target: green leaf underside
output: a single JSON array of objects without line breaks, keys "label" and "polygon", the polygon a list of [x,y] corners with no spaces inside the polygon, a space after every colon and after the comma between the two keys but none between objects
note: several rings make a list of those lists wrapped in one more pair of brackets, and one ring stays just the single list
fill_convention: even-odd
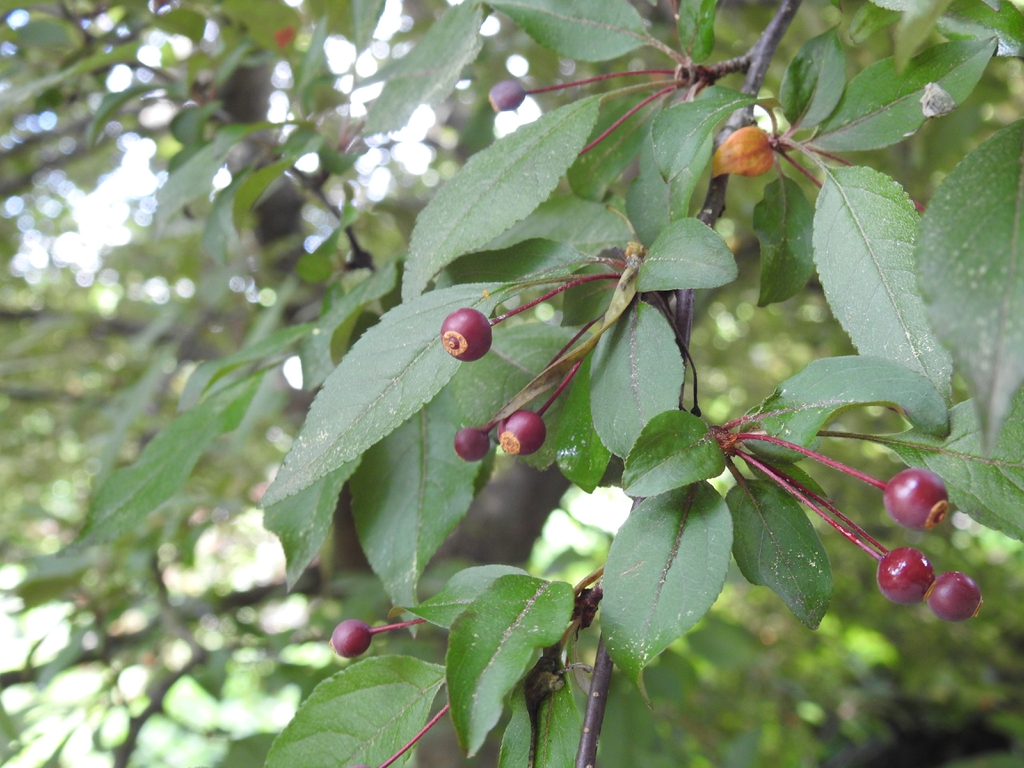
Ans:
[{"label": "green leaf underside", "polygon": [[[572,681],[568,678],[564,687],[550,695],[540,706],[538,714],[538,743],[533,768],[568,768],[572,766],[577,752],[582,719],[574,698]],[[528,764],[532,733],[530,720],[522,685],[517,685],[510,696],[511,717],[503,735],[499,756],[498,768],[522,768]]]},{"label": "green leaf underside", "polygon": [[948,397],[953,361],[930,329],[915,277],[914,247],[919,219],[903,188],[889,177],[866,167],[827,169],[814,218],[814,260],[831,309],[861,354],[889,358],[927,376],[944,396]]},{"label": "green leaf underside", "polygon": [[112,541],[135,529],[147,515],[173,496],[184,483],[210,443],[218,436],[237,427],[249,406],[261,377],[253,377],[221,391],[178,417],[148,442],[136,462],[112,473],[98,490],[88,513],[86,523],[74,545],[83,546]]},{"label": "green leaf underside", "polygon": [[581,265],[590,261],[588,256],[571,245],[542,238],[534,238],[500,249],[477,252],[460,257],[446,268],[442,275],[453,283],[480,282],[507,282],[528,283],[548,277],[554,278],[572,273]]},{"label": "green leaf underside", "polygon": [[456,372],[460,363],[444,351],[440,343],[440,327],[445,317],[457,308],[471,306],[488,315],[498,301],[498,296],[483,297],[486,289],[494,289],[493,284],[470,284],[433,291],[387,312],[378,324],[366,331],[328,377],[310,408],[305,424],[263,500],[264,505],[272,504],[303,489],[344,463],[352,460],[396,428],[439,392]]},{"label": "green leaf underside", "polygon": [[689,53],[691,60],[698,63],[706,59],[711,53],[714,47],[714,40],[715,4],[714,0],[686,0],[678,4],[678,18],[677,29],[680,42],[683,50]]},{"label": "green leaf underside", "polygon": [[669,185],[662,176],[655,159],[653,141],[649,131],[638,153],[638,173],[629,186],[626,197],[626,213],[640,241],[649,248],[672,219],[672,202]]},{"label": "green leaf underside", "polygon": [[980,40],[996,36],[998,41],[995,56],[1024,56],[1024,14],[1011,2],[1002,2],[996,10],[980,0],[954,0],[938,22],[938,29],[945,36],[951,39],[971,39]]},{"label": "green leaf underside", "polygon": [[1019,540],[1024,540],[1024,394],[1017,394],[995,447],[986,454],[973,404],[969,401],[958,404],[951,411],[951,429],[948,438],[939,439],[915,430],[879,439],[895,451],[903,461],[913,466],[925,466],[940,475],[946,484],[953,505],[979,522]]},{"label": "green leaf underside", "polygon": [[765,186],[763,199],[754,207],[753,226],[760,242],[761,268],[759,307],[790,298],[804,287],[814,271],[812,244],[814,209],[797,183],[786,176]]},{"label": "green leaf underside", "polygon": [[812,144],[828,151],[842,151],[875,149],[896,143],[917,130],[926,120],[920,101],[926,84],[935,83],[942,87],[958,105],[969,95],[980,78],[995,48],[994,40],[982,41],[960,41],[941,44],[927,49],[910,60],[901,74],[896,74],[893,58],[884,59],[866,68],[850,82],[835,112],[820,125]]},{"label": "green leaf underside", "polygon": [[286,578],[288,590],[292,588],[318,552],[329,531],[342,487],[358,466],[358,459],[342,465],[304,490],[269,507],[264,511],[263,524],[266,529],[276,534],[281,542],[287,561]]},{"label": "green leaf underside", "polygon": [[532,238],[544,238],[573,247],[589,255],[594,255],[607,248],[624,246],[633,236],[623,219],[600,203],[581,199],[574,196],[560,196],[544,202],[524,220],[487,244],[490,249],[506,248]]},{"label": "green leaf underside", "polygon": [[473,497],[473,481],[480,466],[475,462],[464,462],[455,454],[453,443],[458,426],[457,406],[449,390],[444,388],[441,393],[397,429],[364,453],[359,469],[352,478],[353,515],[363,552],[394,603],[407,606],[415,603],[418,580],[429,560],[466,512]]},{"label": "green leaf underside", "polygon": [[805,43],[787,67],[782,83],[779,97],[786,117],[792,125],[807,128],[814,127],[831,114],[842,97],[845,81],[845,56],[835,27]]},{"label": "green leaf underside", "polygon": [[506,565],[494,564],[464,569],[452,576],[441,591],[429,599],[413,607],[406,607],[409,613],[425,619],[433,624],[448,628],[470,604],[498,578],[508,575],[529,575],[522,569]]},{"label": "green leaf underside", "polygon": [[403,299],[407,301],[420,294],[436,273],[459,255],[480,248],[531,212],[546,199],[583,146],[598,116],[599,97],[588,97],[564,106],[519,129],[473,156],[419,214],[412,236],[403,286]]},{"label": "green leaf underside", "polygon": [[418,105],[438,106],[449,95],[462,75],[463,68],[475,61],[481,46],[479,30],[484,15],[480,4],[465,3],[448,9],[442,17],[430,27],[413,50],[393,63],[381,77],[386,83],[381,93],[371,106],[364,130],[367,135],[400,129],[405,125]]},{"label": "green leaf underside", "polygon": [[830,564],[823,546],[800,503],[775,483],[755,480],[733,487],[727,495],[727,502],[732,514],[734,535],[733,554],[744,577],[753,584],[768,587],[782,599],[798,619],[812,630],[817,628],[827,609],[833,590]]},{"label": "green leaf underside", "polygon": [[[359,661],[320,683],[302,704],[291,721],[276,739],[266,761],[266,768],[323,768],[326,754],[332,765],[381,764],[406,744],[425,723],[433,700],[444,681],[444,667],[405,656],[382,656]],[[407,755],[394,764],[403,765]]]},{"label": "green leaf underside", "polygon": [[928,206],[917,251],[920,283],[927,301],[928,318],[942,342],[951,349],[958,368],[971,386],[987,446],[992,447],[1014,396],[1024,380],[1024,247],[1021,242],[1024,213],[1024,121],[1019,121],[1002,130],[968,155],[945,179]]},{"label": "green leaf underside", "polygon": [[594,427],[590,402],[590,376],[591,356],[587,356],[583,362],[572,383],[568,394],[565,398],[565,405],[554,444],[557,463],[564,476],[587,493],[592,493],[597,487],[605,473],[611,454],[601,441]]},{"label": "green leaf underside", "polygon": [[683,411],[667,411],[656,416],[646,424],[636,441],[626,460],[622,478],[623,490],[631,496],[652,496],[719,475],[725,470],[724,456],[715,439],[709,434],[707,426],[701,419]]},{"label": "green leaf underside", "polygon": [[776,391],[764,401],[753,416],[769,434],[799,445],[808,445],[820,429],[834,417],[846,410],[863,405],[883,405],[899,408],[910,422],[928,434],[945,435],[949,427],[947,405],[935,388],[926,378],[892,361],[864,356],[848,356],[819,359],[810,363],[799,373],[782,383]]},{"label": "green leaf underside", "polygon": [[680,388],[684,374],[682,360],[676,349],[674,335],[666,320],[656,309],[645,303],[636,303],[602,337],[594,351],[591,372],[591,407],[595,428],[605,446],[618,456],[626,457],[644,426],[657,414],[678,408]]},{"label": "green leaf underside", "polygon": [[646,499],[637,506],[615,537],[605,566],[603,599],[601,608],[602,628],[609,654],[617,666],[640,686],[642,669],[656,656],[694,625],[714,603],[723,586],[729,565],[732,542],[732,523],[726,503],[709,484],[703,482]]},{"label": "green leaf underside", "polygon": [[514,22],[540,44],[570,58],[585,61],[602,61],[620,56],[634,49],[646,41],[643,22],[636,10],[622,0],[494,0],[490,5],[512,18]]},{"label": "green leaf underside", "polygon": [[468,756],[474,755],[482,745],[487,734],[497,723],[501,715],[505,697],[524,673],[524,668],[538,646],[547,646],[559,641],[572,613],[573,597],[571,585],[561,582],[546,582],[529,576],[507,575],[496,579],[452,624],[446,659],[451,716],[461,747]]},{"label": "green leaf underside", "polygon": [[651,291],[717,287],[735,280],[738,274],[735,259],[731,251],[719,234],[695,218],[684,218],[670,224],[662,230],[646,255],[638,273],[637,291]]}]

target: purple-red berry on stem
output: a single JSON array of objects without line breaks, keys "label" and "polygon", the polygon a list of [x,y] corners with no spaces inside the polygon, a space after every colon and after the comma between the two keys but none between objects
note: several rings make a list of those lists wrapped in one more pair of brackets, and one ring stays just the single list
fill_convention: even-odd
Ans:
[{"label": "purple-red berry on stem", "polygon": [[923,553],[916,549],[908,547],[902,547],[889,552],[878,562],[877,575],[877,583],[883,596],[896,603],[908,605],[922,602],[929,589],[935,580],[933,568]]},{"label": "purple-red berry on stem", "polygon": [[498,433],[499,441],[503,450],[510,455],[528,455],[537,451],[543,444],[546,437],[546,428],[541,416],[531,411],[520,410],[515,412],[499,424]]},{"label": "purple-red berry on stem", "polygon": [[473,427],[466,427],[457,432],[454,439],[454,446],[457,456],[464,461],[470,462],[482,460],[490,449],[490,440],[487,432],[481,429]]},{"label": "purple-red berry on stem", "polygon": [[508,79],[499,82],[490,89],[489,96],[490,103],[495,112],[499,112],[515,110],[523,103],[527,94],[520,81],[512,79]]},{"label": "purple-red berry on stem", "polygon": [[491,347],[492,339],[492,331],[489,319],[475,308],[461,308],[451,313],[444,321],[441,328],[442,345],[447,352],[461,361],[475,361],[484,356]]},{"label": "purple-red berry on stem", "polygon": [[954,622],[963,621],[976,616],[982,604],[982,597],[979,587],[972,578],[961,572],[955,571],[939,574],[927,598],[929,606],[935,615],[942,620]]},{"label": "purple-red berry on stem", "polygon": [[948,510],[948,494],[944,483],[938,475],[926,469],[910,468],[895,475],[886,485],[883,495],[884,506],[892,519],[902,526],[917,530],[930,530],[943,520]]},{"label": "purple-red berry on stem", "polygon": [[353,658],[359,656],[367,650],[370,644],[372,635],[368,624],[360,620],[350,619],[340,622],[333,631],[330,643],[334,651],[339,655],[345,658]]}]

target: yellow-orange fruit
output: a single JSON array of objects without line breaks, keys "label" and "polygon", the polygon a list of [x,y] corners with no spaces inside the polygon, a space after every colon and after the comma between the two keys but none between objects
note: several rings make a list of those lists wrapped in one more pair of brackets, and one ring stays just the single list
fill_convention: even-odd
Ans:
[{"label": "yellow-orange fruit", "polygon": [[739,129],[730,135],[726,140],[715,152],[712,159],[713,175],[734,174],[748,176],[757,176],[765,173],[771,169],[773,164],[773,154],[768,135],[757,126],[748,126]]}]

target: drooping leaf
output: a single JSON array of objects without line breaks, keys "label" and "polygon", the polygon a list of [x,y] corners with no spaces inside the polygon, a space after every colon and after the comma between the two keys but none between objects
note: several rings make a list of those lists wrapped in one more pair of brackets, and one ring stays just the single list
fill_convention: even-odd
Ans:
[{"label": "drooping leaf", "polygon": [[604,475],[611,455],[600,439],[593,424],[590,400],[590,375],[591,357],[587,356],[574,378],[568,394],[565,398],[565,406],[554,443],[557,463],[564,476],[588,493],[592,493]]},{"label": "drooping leaf", "polygon": [[353,39],[358,50],[362,50],[368,46],[371,40],[371,35],[376,27],[385,6],[385,0],[350,0],[352,21]]},{"label": "drooping leaf", "polygon": [[[640,240],[645,245],[650,247],[671,220],[673,211],[670,185],[662,176],[655,159],[653,141],[649,131],[640,148],[638,162],[638,173],[629,186],[626,198],[626,213]],[[689,206],[688,196],[685,204]]]},{"label": "drooping leaf", "polygon": [[252,170],[246,170],[234,176],[228,186],[218,192],[210,209],[203,235],[202,242],[204,249],[220,264],[226,263],[229,250],[239,239],[233,220],[234,198],[239,188],[247,179]]},{"label": "drooping leaf", "polygon": [[719,234],[695,218],[684,218],[673,222],[662,230],[645,257],[637,278],[637,291],[673,290],[691,288],[712,288],[731,282],[738,274],[735,260],[731,251]]},{"label": "drooping leaf", "polygon": [[877,32],[897,22],[900,17],[899,13],[879,6],[873,3],[869,2],[863,4],[856,12],[850,24],[849,33],[851,41],[858,46]]},{"label": "drooping leaf", "polygon": [[463,569],[451,577],[443,589],[436,595],[416,606],[411,607],[405,606],[408,612],[439,626],[449,627],[470,604],[498,578],[511,574],[529,576],[522,569],[506,565],[494,564]]},{"label": "drooping leaf", "polygon": [[723,586],[729,565],[732,542],[732,523],[726,503],[709,484],[703,482],[643,500],[633,511],[612,542],[604,574],[604,596],[601,607],[602,627],[609,654],[617,666],[642,688],[641,673],[650,661],[695,624],[714,603]]},{"label": "drooping leaf", "polygon": [[909,465],[928,467],[943,478],[953,505],[979,522],[1019,540],[1024,540],[1024,394],[1017,394],[994,448],[987,452],[973,403],[968,401],[958,404],[951,411],[951,429],[948,437],[941,439],[923,433],[917,429],[897,435],[881,437],[878,441],[889,446]]},{"label": "drooping leaf", "polygon": [[948,397],[952,370],[951,359],[929,327],[915,277],[914,247],[919,219],[903,188],[889,177],[866,167],[827,169],[814,218],[814,260],[831,309],[861,354],[889,358],[927,376],[944,396]]},{"label": "drooping leaf", "polygon": [[298,95],[304,114],[312,113],[312,87],[317,80],[328,72],[327,60],[325,45],[329,31],[329,21],[327,15],[323,15],[316,24],[307,49],[297,69],[295,79],[295,91]]},{"label": "drooping leaf", "polygon": [[223,390],[178,417],[148,442],[135,463],[112,473],[98,490],[88,513],[85,525],[74,545],[84,546],[113,541],[134,529],[151,512],[170,498],[184,483],[211,441],[223,433],[236,428],[247,410],[259,383],[259,377],[252,377]]},{"label": "drooping leaf", "polygon": [[1024,380],[1024,247],[1021,243],[1024,206],[1020,193],[1024,182],[1024,120],[1006,127],[969,154],[944,180],[932,200],[925,215],[916,254],[919,261],[919,278],[927,303],[928,318],[942,342],[951,350],[960,370],[971,386],[987,447],[992,447],[1012,400]]},{"label": "drooping leaf", "polygon": [[913,0],[901,17],[895,29],[894,64],[896,72],[902,72],[907,62],[934,29],[936,22],[952,0]]},{"label": "drooping leaf", "polygon": [[678,407],[683,375],[682,359],[676,348],[674,335],[666,320],[654,307],[642,302],[633,305],[600,340],[593,354],[591,373],[591,407],[595,428],[603,443],[616,455],[626,458],[645,424],[658,414]]},{"label": "drooping leaf", "polygon": [[165,13],[154,15],[153,20],[154,25],[163,30],[187,37],[194,43],[199,43],[203,36],[206,25],[206,18],[196,11],[181,7],[177,7]]},{"label": "drooping leaf", "polygon": [[573,247],[589,255],[594,255],[607,248],[625,246],[632,236],[623,219],[598,202],[583,200],[574,196],[559,196],[543,203],[527,218],[488,244],[488,248],[495,249],[506,248],[533,238],[544,238]]},{"label": "drooping leaf", "polygon": [[797,183],[786,176],[765,186],[763,199],[755,206],[753,214],[753,227],[760,241],[761,269],[759,307],[782,301],[794,295],[804,287],[814,271],[812,244],[814,209]]},{"label": "drooping leaf", "polygon": [[998,41],[995,56],[1024,56],[1024,16],[1015,4],[1008,2],[1000,2],[997,10],[981,0],[954,0],[938,22],[937,27],[944,36],[951,39],[963,39],[984,40],[995,36]]},{"label": "drooping leaf", "polygon": [[[320,683],[298,709],[294,717],[276,739],[266,760],[266,768],[321,768],[326,754],[335,765],[381,764],[406,744],[425,723],[433,700],[444,681],[445,668],[410,657],[390,655],[365,659],[351,665]],[[404,765],[404,756],[394,765]]]},{"label": "drooping leaf", "polygon": [[448,266],[442,275],[453,283],[478,282],[506,282],[529,283],[548,277],[570,274],[583,264],[591,260],[588,256],[571,245],[542,238],[535,238],[499,249],[482,251],[461,257]]},{"label": "drooping leaf", "polygon": [[432,556],[465,514],[473,497],[473,483],[479,466],[474,462],[465,462],[456,455],[453,444],[458,426],[456,404],[448,389],[443,391],[401,426],[367,451],[351,482],[353,501],[352,510],[363,551],[394,604],[406,606],[415,604],[418,579]]},{"label": "drooping leaf", "polygon": [[841,99],[845,83],[845,56],[835,27],[805,43],[788,65],[783,78],[779,97],[786,117],[794,127],[812,128],[829,116]]},{"label": "drooping leaf", "polygon": [[342,465],[304,490],[265,509],[263,520],[264,527],[277,535],[281,542],[287,561],[286,580],[288,590],[292,588],[318,552],[329,531],[342,487],[355,470],[359,463],[358,459]]},{"label": "drooping leaf", "polygon": [[615,58],[632,50],[648,40],[642,20],[636,10],[622,0],[495,0],[488,4],[511,17],[516,24],[540,44],[570,58],[585,61],[602,61]]},{"label": "drooping leaf", "polygon": [[733,551],[736,561],[745,578],[753,584],[769,587],[782,599],[798,619],[811,629],[817,628],[827,609],[833,590],[830,562],[823,546],[800,503],[775,483],[749,479],[744,485],[733,486],[726,498],[732,516],[734,536]]},{"label": "drooping leaf", "polygon": [[945,435],[949,428],[947,405],[929,380],[901,365],[886,359],[862,356],[848,356],[819,359],[811,362],[799,373],[782,383],[758,408],[750,419],[759,423],[769,434],[800,445],[807,445],[827,422],[843,411],[863,405],[884,405],[898,408],[912,424],[931,435]]},{"label": "drooping leaf", "polygon": [[434,197],[419,215],[412,235],[403,286],[403,297],[406,301],[419,295],[433,276],[456,257],[486,244],[535,209],[550,193],[583,146],[598,115],[598,97],[590,97],[568,104],[507,136],[472,157]]},{"label": "drooping leaf", "polygon": [[119,92],[108,93],[103,98],[96,110],[86,130],[85,142],[89,147],[93,146],[110,119],[117,113],[119,109],[132,99],[153,91],[152,85],[141,85],[128,88]]},{"label": "drooping leaf", "polygon": [[819,127],[813,145],[829,151],[867,150],[888,146],[915,132],[927,119],[922,109],[921,98],[928,83],[935,83],[948,93],[956,104],[962,103],[971,92],[981,76],[995,48],[994,40],[982,41],[959,41],[941,44],[928,48],[909,61],[903,72],[897,75],[893,58],[884,59],[866,68],[849,83],[837,108]]},{"label": "drooping leaf", "polygon": [[435,107],[448,96],[461,76],[463,69],[475,60],[481,45],[479,30],[483,17],[482,6],[472,2],[450,7],[442,17],[429,28],[413,50],[401,58],[393,61],[379,76],[386,81],[381,93],[371,106],[364,130],[366,134],[382,133],[402,128],[420,103]]},{"label": "drooping leaf", "polygon": [[645,425],[626,460],[622,478],[623,490],[631,496],[652,496],[717,476],[725,470],[724,456],[715,439],[709,432],[706,424],[699,418],[684,411],[667,411],[656,416]]},{"label": "drooping leaf", "polygon": [[348,461],[352,460],[400,425],[438,392],[454,375],[460,363],[441,349],[439,329],[445,317],[457,308],[471,305],[487,315],[501,297],[483,294],[494,285],[470,284],[435,291],[392,309],[364,334],[328,377],[310,408],[305,424],[263,500],[264,505],[272,504],[301,490]]},{"label": "drooping leaf", "polygon": [[551,645],[559,640],[567,625],[573,609],[572,586],[562,582],[546,582],[529,576],[507,575],[496,579],[452,624],[446,657],[448,689],[452,720],[461,746],[468,756],[474,755],[500,718],[505,697],[521,676],[536,647]]},{"label": "drooping leaf", "polygon": [[[564,685],[540,703],[537,725],[538,729],[536,754],[532,764],[533,768],[569,768],[573,765],[579,742],[582,719],[574,698],[571,682],[565,681]],[[525,695],[521,686],[516,686],[510,697],[511,717],[503,735],[497,768],[520,768],[528,764],[532,735],[531,725]]]},{"label": "drooping leaf", "polygon": [[715,0],[684,0],[678,4],[678,20],[677,27],[680,43],[683,50],[688,53],[692,61],[699,63],[707,58],[711,53],[714,47],[715,38],[714,33],[715,11]]}]

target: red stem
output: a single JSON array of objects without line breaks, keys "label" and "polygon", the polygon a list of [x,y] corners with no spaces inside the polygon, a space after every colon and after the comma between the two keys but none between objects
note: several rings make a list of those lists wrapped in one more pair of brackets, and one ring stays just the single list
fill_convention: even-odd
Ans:
[{"label": "red stem", "polygon": [[631,76],[655,74],[663,74],[672,75],[676,72],[671,69],[648,69],[646,70],[637,70],[611,73],[561,84],[532,89],[525,91],[528,95],[559,90],[575,86],[579,86],[608,79]]},{"label": "red stem", "polygon": [[603,273],[583,277],[575,279],[562,285],[537,299],[516,308],[494,318],[490,319],[491,327],[510,317],[527,310],[547,300],[564,291],[576,286],[589,282],[597,280],[620,279],[621,275],[617,273]]},{"label": "red stem", "polygon": [[379,768],[387,768],[405,753],[414,746],[416,742],[432,728],[450,709],[450,704],[446,703],[444,707],[401,749],[383,763]]},{"label": "red stem", "polygon": [[779,149],[778,153],[781,157],[793,165],[800,172],[812,181],[817,187],[821,188],[823,183],[815,177],[809,171],[783,151]]},{"label": "red stem", "polygon": [[426,623],[425,619],[420,618],[408,621],[384,626],[370,628],[369,632],[371,635],[387,631],[405,628],[417,624]]},{"label": "red stem", "polygon": [[851,166],[852,163],[840,157],[827,152],[811,145],[805,145],[797,144],[804,152],[812,152],[837,162],[845,166]]},{"label": "red stem", "polygon": [[578,371],[583,361],[581,360],[575,364],[554,392],[544,404],[538,409],[537,414],[541,417],[553,403],[572,379]]},{"label": "red stem", "polygon": [[751,440],[758,440],[781,446],[803,454],[827,466],[845,473],[884,491],[887,484],[873,477],[809,449],[803,447],[775,437],[753,433],[739,433],[735,435],[736,441]]},{"label": "red stem", "polygon": [[561,357],[580,339],[585,332],[597,322],[597,318],[589,322],[580,329],[573,337],[554,357],[551,362],[553,362]]},{"label": "red stem", "polygon": [[579,152],[579,156],[582,156],[602,141],[615,130],[625,121],[642,108],[652,101],[673,91],[678,87],[675,83],[674,84],[662,89],[643,100],[625,113],[595,139],[587,145]]}]

